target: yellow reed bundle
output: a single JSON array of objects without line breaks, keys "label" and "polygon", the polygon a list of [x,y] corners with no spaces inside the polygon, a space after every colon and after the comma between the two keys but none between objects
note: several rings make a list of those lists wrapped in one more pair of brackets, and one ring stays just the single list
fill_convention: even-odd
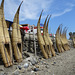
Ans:
[{"label": "yellow reed bundle", "polygon": [[65,47],[66,45],[67,50],[70,50],[70,46],[66,36],[66,33],[67,29],[64,34],[64,38],[66,42]]},{"label": "yellow reed bundle", "polygon": [[10,51],[11,47],[11,43],[7,44],[5,44],[5,49],[7,53],[7,54],[9,61],[11,67],[12,64],[12,52]]},{"label": "yellow reed bundle", "polygon": [[44,21],[43,33],[43,38],[45,43],[45,47],[46,49],[45,48],[47,55],[48,53],[48,57],[51,58],[52,57],[50,47],[48,39],[46,35],[46,22],[48,17],[47,15],[45,22]]},{"label": "yellow reed bundle", "polygon": [[0,6],[0,42],[3,42],[1,41],[5,42],[4,34],[3,30],[2,19],[1,14],[2,16],[2,8]]},{"label": "yellow reed bundle", "polygon": [[[21,5],[23,2],[24,1],[22,1],[15,15],[14,19],[14,23],[16,23],[18,24],[12,27],[14,28],[18,27],[17,28],[18,38],[18,43],[22,43],[21,36],[21,34],[19,24],[19,12]],[[15,27],[15,26],[16,26],[17,27]]]},{"label": "yellow reed bundle", "polygon": [[20,28],[18,24],[18,43],[22,43],[21,34]]},{"label": "yellow reed bundle", "polygon": [[15,15],[14,20],[12,26],[13,30],[12,28],[12,42],[14,53],[15,58],[17,62],[21,62],[22,60],[22,43],[20,30],[19,25],[19,12],[21,5],[23,1],[22,1]]},{"label": "yellow reed bundle", "polygon": [[63,49],[60,37],[60,32],[59,34],[60,28],[60,26],[59,26],[56,32],[56,45],[58,49],[58,50],[60,53],[65,51],[63,50],[65,49]]},{"label": "yellow reed bundle", "polygon": [[60,37],[62,45],[62,46],[66,52],[66,50],[67,50],[65,46],[66,42],[64,38],[64,34],[62,32],[62,26],[61,24],[60,31]]},{"label": "yellow reed bundle", "polygon": [[[70,49],[68,41],[66,37],[66,32],[65,27],[62,33],[60,33],[60,34],[62,45],[65,51]],[[61,31],[60,30],[60,32],[61,32]]]},{"label": "yellow reed bundle", "polygon": [[3,27],[0,27],[0,42],[4,42],[5,43],[4,33],[3,32]]},{"label": "yellow reed bundle", "polygon": [[63,37],[63,35],[61,35],[61,40],[62,46],[66,52],[66,49],[67,51],[65,44],[67,43],[63,41],[65,41]]},{"label": "yellow reed bundle", "polygon": [[[14,29],[13,27],[12,34],[12,42],[18,42],[18,36],[17,29]],[[13,24],[14,26],[14,23]]]},{"label": "yellow reed bundle", "polygon": [[10,57],[9,53],[7,49],[7,46],[6,48],[4,43],[0,43],[0,52],[2,56],[2,57],[5,67],[11,66],[12,65],[12,61]]},{"label": "yellow reed bundle", "polygon": [[41,50],[43,54],[46,59],[48,58],[48,56],[45,49],[45,43],[41,34],[40,26],[40,22],[42,14],[43,11],[42,11],[39,18],[37,25],[37,36],[39,45]]},{"label": "yellow reed bundle", "polygon": [[[14,52],[15,58],[17,62],[21,62],[22,61],[22,47],[21,44],[22,46],[21,41],[19,44],[18,42],[18,36],[17,29],[13,29],[12,32],[12,43]],[[19,46],[17,45],[20,44]],[[20,46],[21,48],[19,48]],[[13,23],[13,25],[14,25],[14,24]]]},{"label": "yellow reed bundle", "polygon": [[50,16],[47,22],[46,31],[46,36],[49,42],[50,49],[53,56],[56,56],[55,51],[53,45],[53,43],[49,35],[48,30],[48,26],[51,15]]},{"label": "yellow reed bundle", "polygon": [[[2,27],[2,19],[0,14],[0,27]],[[1,7],[0,10],[2,10]]]},{"label": "yellow reed bundle", "polygon": [[19,48],[20,46],[19,47],[17,42],[13,42],[12,46],[13,44],[13,46],[15,58],[17,62],[21,62],[22,60],[22,55],[20,50],[22,49]]},{"label": "yellow reed bundle", "polygon": [[8,31],[6,23],[4,16],[4,0],[2,0],[2,2],[0,8],[0,24],[3,24],[1,25],[0,26],[1,29],[0,30],[2,33],[1,32],[0,43],[0,50],[4,64],[6,67],[13,65],[12,64],[12,51],[11,44]]},{"label": "yellow reed bundle", "polygon": [[5,41],[6,44],[9,44],[10,40],[9,33],[8,32],[8,28],[4,28],[4,29]]},{"label": "yellow reed bundle", "polygon": [[2,9],[2,24],[4,32],[5,42],[5,43],[9,43],[10,41],[9,33],[8,30],[7,26],[4,15],[4,3],[3,1],[1,5]]}]

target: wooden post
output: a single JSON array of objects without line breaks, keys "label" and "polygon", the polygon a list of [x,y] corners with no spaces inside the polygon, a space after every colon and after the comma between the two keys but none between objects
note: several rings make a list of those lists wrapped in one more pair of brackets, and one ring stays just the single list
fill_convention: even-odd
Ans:
[{"label": "wooden post", "polygon": [[34,30],[34,25],[33,28],[33,34],[34,44],[35,56],[37,56],[36,49],[36,42]]}]

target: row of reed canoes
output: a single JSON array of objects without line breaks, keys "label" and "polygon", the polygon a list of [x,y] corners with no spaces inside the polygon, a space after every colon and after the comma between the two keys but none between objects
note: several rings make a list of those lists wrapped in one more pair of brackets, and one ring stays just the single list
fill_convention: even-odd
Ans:
[{"label": "row of reed canoes", "polygon": [[21,5],[23,1],[21,3],[15,15],[12,26],[12,33],[11,38],[12,36],[11,40],[10,38],[7,26],[4,15],[4,0],[2,0],[0,7],[0,53],[2,57],[5,67],[9,67],[9,66],[13,65],[13,52],[15,57],[15,58],[17,62],[21,62],[22,60],[22,43],[20,30],[19,25],[19,12]]},{"label": "row of reed canoes", "polygon": [[[49,35],[48,30],[48,26],[51,15],[47,15],[47,16],[44,23],[43,30],[43,36],[41,35],[40,24],[42,13],[44,11],[42,11],[39,18],[37,25],[37,33],[38,41],[39,45],[44,57],[44,58],[48,59],[46,58],[51,58],[52,56],[56,56],[56,54],[54,48],[53,43]],[[62,29],[61,25],[60,25],[57,30],[56,33],[56,39],[55,37],[56,41],[56,45],[59,53],[69,50],[70,50],[70,47],[68,41],[66,37],[66,30],[65,28],[61,34],[61,27]],[[48,19],[48,21],[46,20]],[[50,18],[48,18],[48,17],[49,17]]]},{"label": "row of reed canoes", "polygon": [[[2,2],[0,8],[0,53],[2,56],[2,57],[5,67],[9,67],[9,66],[13,65],[13,53],[17,62],[21,62],[22,60],[22,45],[21,34],[19,26],[19,13],[21,5],[23,2],[23,0],[21,3],[15,15],[12,26],[12,31],[11,38],[10,38],[7,26],[4,15],[4,0],[2,0]],[[37,25],[37,33],[38,41],[39,45],[44,57],[47,59],[53,57],[51,56],[56,56],[56,53],[55,52],[53,43],[49,35],[48,30],[49,21],[51,17],[51,15],[47,15],[46,19],[45,19],[43,31],[43,37],[41,34],[40,26],[40,22],[42,14],[43,11],[42,11],[39,18]],[[60,25],[57,30],[56,33],[56,45],[59,53],[69,50],[70,48],[68,41],[66,37],[66,30],[65,28],[61,34],[61,32],[62,26]],[[74,45],[75,47],[75,39],[73,39]]]}]

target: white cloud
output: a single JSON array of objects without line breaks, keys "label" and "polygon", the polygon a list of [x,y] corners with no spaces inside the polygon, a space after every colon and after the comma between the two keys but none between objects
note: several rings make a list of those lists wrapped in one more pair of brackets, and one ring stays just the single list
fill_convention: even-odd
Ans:
[{"label": "white cloud", "polygon": [[[52,18],[60,16],[65,14],[66,13],[70,12],[71,11],[72,11],[75,6],[75,5],[72,1],[70,2],[64,2],[64,5],[62,2],[60,6],[59,4],[59,6],[55,8],[55,10],[52,14]],[[54,12],[55,12],[55,13],[54,14]]]},{"label": "white cloud", "polygon": [[74,3],[67,3],[66,5],[70,7],[74,7],[75,5]]},{"label": "white cloud", "polygon": [[[74,6],[74,4],[71,3],[67,3],[67,6],[70,6],[69,8],[68,7],[62,10],[62,9],[64,5],[61,3],[61,4],[58,2],[58,4],[56,2],[57,2],[57,0],[24,0],[23,4],[22,3],[21,10],[20,10],[20,21],[23,21],[27,19],[34,20],[38,19],[38,18],[42,9],[44,9],[44,12],[42,18],[45,18],[47,14],[47,15],[50,14],[50,11],[53,11],[54,10],[54,12],[51,13],[52,15],[53,19],[54,17],[60,16],[68,12],[70,12]],[[15,14],[16,13],[17,9],[20,4],[22,0],[5,0],[5,5],[4,6],[5,6],[4,11],[5,11],[5,18],[11,20],[12,22]],[[59,3],[62,7],[59,6]],[[62,13],[59,13],[59,11]],[[0,2],[1,3],[2,0]],[[58,6],[57,8],[56,6]],[[60,7],[60,8],[58,8],[58,7]],[[57,11],[59,9],[59,11]],[[55,12],[56,10],[57,12]],[[50,9],[52,9],[50,10]],[[58,0],[59,1],[59,0]],[[56,4],[56,5],[55,4]],[[63,6],[62,5],[63,5]],[[62,11],[62,12],[61,11]],[[55,13],[54,12],[55,12]]]},{"label": "white cloud", "polygon": [[[33,19],[33,20],[38,18],[38,16],[42,10],[43,9],[45,9],[47,12],[48,9],[51,5],[54,0],[24,0],[24,1],[21,7],[20,16],[20,21],[28,19]],[[13,20],[15,14],[18,7],[22,0],[5,0],[5,11],[4,9],[5,13],[5,18],[8,19]],[[1,1],[0,0],[0,2],[1,2]],[[18,1],[18,2],[17,3],[17,1]],[[46,11],[44,11],[44,12],[45,12]]]},{"label": "white cloud", "polygon": [[63,15],[64,14],[71,11],[72,9],[73,8],[69,9],[65,9],[63,12],[55,14],[52,14],[52,18]]},{"label": "white cloud", "polygon": [[21,20],[28,19],[33,19],[33,20],[38,18],[38,14],[40,14],[41,10],[44,9],[47,11],[47,8],[49,8],[51,4],[53,1],[53,0],[48,1],[50,0],[27,0],[26,2],[25,0],[21,9],[22,10],[20,16],[21,16]]}]

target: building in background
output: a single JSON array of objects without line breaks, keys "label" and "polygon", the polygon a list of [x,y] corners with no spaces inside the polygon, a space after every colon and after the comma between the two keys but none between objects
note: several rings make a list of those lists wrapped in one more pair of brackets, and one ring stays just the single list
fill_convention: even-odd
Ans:
[{"label": "building in background", "polygon": [[[19,28],[22,29],[24,29],[25,33],[29,33],[34,34],[32,33],[37,34],[37,26],[33,25],[25,24],[20,25],[23,26]],[[40,26],[41,30],[42,35],[43,33],[43,26]]]},{"label": "building in background", "polygon": [[[21,30],[22,28],[25,33],[26,34],[31,33],[29,34],[34,34],[32,33],[37,34],[37,26],[33,25],[25,24],[20,24],[22,25],[19,25]],[[7,26],[9,31],[12,32],[12,26],[13,22],[8,20],[6,20]],[[43,36],[43,26],[45,25],[41,24],[40,25],[41,33]],[[50,37],[54,37],[55,39],[55,34],[51,33],[50,32]]]}]

